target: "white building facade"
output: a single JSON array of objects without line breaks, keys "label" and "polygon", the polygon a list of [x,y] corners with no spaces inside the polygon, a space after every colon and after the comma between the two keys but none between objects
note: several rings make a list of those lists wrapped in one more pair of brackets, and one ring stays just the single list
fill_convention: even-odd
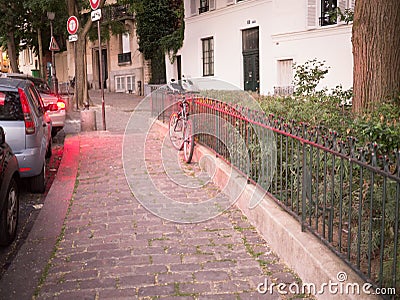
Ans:
[{"label": "white building facade", "polygon": [[340,21],[340,18],[329,17],[331,12],[339,8],[343,11],[354,6],[354,0],[185,0],[185,37],[183,46],[177,54],[176,60],[171,65],[167,59],[167,81],[172,78],[179,79],[182,75],[186,77],[211,77],[226,81],[246,90],[258,91],[262,94],[284,94],[292,88],[293,64],[301,64],[314,58],[322,62],[329,68],[329,72],[318,86],[332,88],[340,84],[346,89],[352,86],[353,59],[351,38],[352,26]]}]

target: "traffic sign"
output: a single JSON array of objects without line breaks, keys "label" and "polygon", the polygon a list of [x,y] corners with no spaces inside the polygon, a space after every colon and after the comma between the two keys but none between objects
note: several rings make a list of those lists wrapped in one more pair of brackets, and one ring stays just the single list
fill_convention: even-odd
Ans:
[{"label": "traffic sign", "polygon": [[69,34],[73,35],[76,34],[77,31],[79,27],[79,23],[77,17],[73,16],[71,16],[68,18],[67,25],[67,29],[69,33]]},{"label": "traffic sign", "polygon": [[72,35],[69,35],[69,42],[76,42],[78,39],[78,35],[76,34]]},{"label": "traffic sign", "polygon": [[91,7],[93,10],[97,10],[100,4],[100,0],[89,0],[90,2]]},{"label": "traffic sign", "polygon": [[60,51],[60,50],[59,46],[54,37],[53,35],[51,38],[49,49],[51,51]]},{"label": "traffic sign", "polygon": [[101,9],[98,9],[91,12],[91,19],[93,22],[98,21],[100,20],[102,15],[101,13]]}]

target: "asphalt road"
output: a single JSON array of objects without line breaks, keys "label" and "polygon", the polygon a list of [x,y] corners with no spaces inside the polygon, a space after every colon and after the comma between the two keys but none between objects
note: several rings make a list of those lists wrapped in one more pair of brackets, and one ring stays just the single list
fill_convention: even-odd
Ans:
[{"label": "asphalt road", "polygon": [[45,193],[41,194],[34,194],[29,191],[27,187],[28,185],[27,180],[22,180],[20,183],[20,212],[16,239],[9,247],[0,247],[0,278],[1,278],[11,263],[15,256],[27,237],[44,203],[47,194],[54,180],[63,155],[64,141],[65,135],[63,129],[53,138],[52,153],[51,158],[47,160],[47,184]]}]

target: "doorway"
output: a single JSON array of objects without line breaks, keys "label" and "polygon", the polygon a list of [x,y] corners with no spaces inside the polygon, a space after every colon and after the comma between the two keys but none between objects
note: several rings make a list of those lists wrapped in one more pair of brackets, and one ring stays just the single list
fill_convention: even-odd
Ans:
[{"label": "doorway", "polygon": [[242,42],[243,66],[244,90],[250,91],[259,92],[260,84],[259,59],[259,27],[248,29],[242,31]]},{"label": "doorway", "polygon": [[182,78],[182,74],[181,55],[177,55],[176,58],[177,74],[178,78],[176,79],[181,80]]},{"label": "doorway", "polygon": [[[106,89],[107,89],[108,71],[108,70],[107,49],[102,49],[101,53],[102,55],[102,66],[103,84],[103,88]],[[100,51],[96,50],[96,54],[97,72],[98,82],[99,88],[101,87],[100,80],[100,69],[99,52]]]}]

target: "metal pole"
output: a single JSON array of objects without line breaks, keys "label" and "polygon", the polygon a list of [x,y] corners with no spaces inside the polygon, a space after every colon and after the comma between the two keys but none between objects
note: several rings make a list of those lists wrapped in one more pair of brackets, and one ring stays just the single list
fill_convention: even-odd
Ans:
[{"label": "metal pole", "polygon": [[77,49],[76,42],[73,42],[74,48],[75,69],[74,76],[74,83],[75,85],[74,90],[74,94],[76,102],[76,111],[79,111],[78,91],[78,87],[77,72]]},{"label": "metal pole", "polygon": [[[52,89],[54,93],[58,93],[58,82],[56,76],[55,58],[55,55],[54,50],[51,50],[52,56],[52,69],[51,67],[52,72],[51,77],[52,85]],[[51,35],[51,39],[53,39],[53,26],[52,19],[50,19],[50,25]]]},{"label": "metal pole", "polygon": [[97,21],[98,29],[98,40],[99,52],[99,56],[100,82],[101,95],[102,103],[102,117],[103,129],[105,132],[106,128],[105,111],[104,91],[103,86],[103,72],[102,53],[101,44],[100,25],[100,21],[101,20]]},{"label": "metal pole", "polygon": [[[51,89],[52,87],[53,92],[55,92],[54,87],[54,78],[53,80],[54,72],[54,59],[55,61],[54,54],[54,50],[51,50],[52,55],[52,59],[51,76],[51,81],[52,85]],[[53,37],[53,27],[52,20],[50,20],[50,26],[51,36],[51,40]]]}]

